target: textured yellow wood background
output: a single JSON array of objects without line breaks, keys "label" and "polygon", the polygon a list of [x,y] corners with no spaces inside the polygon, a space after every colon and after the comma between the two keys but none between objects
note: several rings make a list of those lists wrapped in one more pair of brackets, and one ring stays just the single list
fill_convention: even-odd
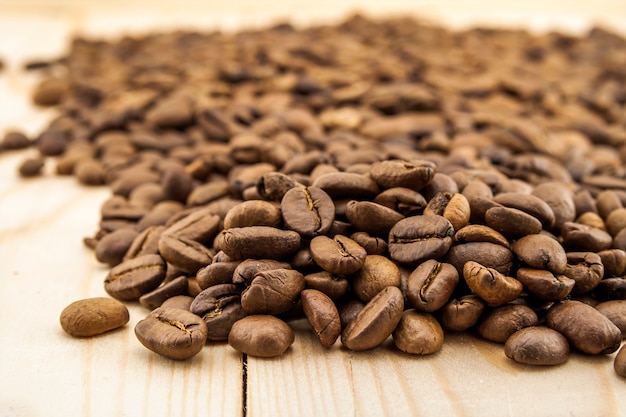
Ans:
[{"label": "textured yellow wood background", "polygon": [[[248,358],[244,373],[243,357],[224,344],[207,346],[198,357],[182,363],[166,360],[142,348],[131,329],[147,312],[139,305],[130,305],[131,321],[125,328],[87,340],[71,339],[58,326],[58,315],[67,304],[82,297],[106,296],[102,284],[106,271],[82,245],[82,238],[95,232],[100,204],[109,196],[105,188],[82,188],[71,178],[54,177],[49,166],[46,177],[24,181],[16,176],[17,165],[31,150],[0,154],[0,416],[242,416],[263,416],[562,416],[626,416],[626,380],[617,378],[612,369],[613,356],[591,357],[574,354],[567,364],[551,369],[525,367],[507,360],[500,345],[485,342],[468,335],[448,335],[442,352],[423,358],[402,354],[387,344],[370,352],[350,353],[338,344],[326,351],[317,343],[304,320],[294,323],[297,341],[283,357],[267,360]],[[61,55],[72,33],[85,32],[108,36],[160,27],[216,25],[232,29],[242,25],[260,25],[276,18],[291,18],[299,22],[335,20],[355,7],[356,2],[327,1],[267,2],[239,1],[225,3],[192,1],[168,2],[146,8],[151,2],[139,0],[98,2],[62,1],[0,1],[0,56],[8,66],[0,75],[0,135],[14,126],[34,135],[53,113],[32,108],[28,98],[36,78],[18,70],[25,59]],[[549,7],[533,0],[504,8],[495,2],[483,0],[466,4],[460,1],[364,1],[361,9],[373,13],[422,12],[457,26],[470,22],[513,23],[539,29],[552,25],[579,31],[596,18],[619,26],[626,17],[626,2],[619,0],[588,2],[551,2]]]}]

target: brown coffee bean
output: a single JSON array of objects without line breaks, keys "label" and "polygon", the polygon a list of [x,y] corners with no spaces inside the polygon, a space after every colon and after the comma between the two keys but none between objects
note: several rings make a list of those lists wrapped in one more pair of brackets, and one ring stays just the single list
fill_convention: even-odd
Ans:
[{"label": "brown coffee bean", "polygon": [[220,217],[209,209],[204,208],[195,210],[169,226],[163,233],[164,234],[187,239],[201,243],[210,243],[214,239],[218,232],[220,227]]},{"label": "brown coffee bean", "polygon": [[563,274],[567,265],[567,256],[562,246],[554,239],[548,236],[541,234],[530,235],[525,236],[516,241],[512,248],[514,252],[522,262],[534,268],[541,269],[545,268],[557,274]]},{"label": "brown coffee bean", "polygon": [[598,193],[595,200],[597,208],[598,213],[602,219],[606,219],[609,217],[610,213],[619,208],[622,208],[623,206],[618,195],[614,191],[610,190],[605,190]]},{"label": "brown coffee bean", "polygon": [[394,187],[383,191],[377,195],[373,201],[376,203],[384,206],[402,214],[408,217],[413,216],[418,214],[422,214],[423,210],[427,203],[424,197],[416,191],[409,188],[401,187]]},{"label": "brown coffee bean", "polygon": [[568,360],[570,349],[566,338],[558,332],[549,328],[540,326],[530,326],[516,332],[507,339],[505,343],[505,353],[507,357],[519,363],[529,365],[545,365],[549,366],[562,364]]},{"label": "brown coffee bean", "polygon": [[0,150],[15,150],[27,148],[31,145],[31,141],[23,132],[17,131],[9,131],[5,133],[5,134],[0,143]]},{"label": "brown coffee bean", "polygon": [[626,337],[626,300],[611,300],[609,301],[602,302],[594,306],[597,310],[608,318],[621,330],[623,338]]},{"label": "brown coffee bean", "polygon": [[341,325],[338,311],[334,303],[328,296],[321,292],[314,289],[308,289],[301,292],[302,307],[305,314],[312,326],[314,331],[323,347],[329,348],[335,343],[341,332]]},{"label": "brown coffee bean", "polygon": [[407,310],[402,315],[401,319],[393,333],[393,338],[395,346],[402,351],[408,353],[425,355],[434,353],[440,350],[443,345],[444,339],[444,332],[436,318],[429,314],[412,310]]},{"label": "brown coffee bean", "polygon": [[517,280],[521,282],[528,293],[539,300],[550,301],[558,301],[566,298],[572,291],[577,282],[563,274],[556,274],[547,270],[528,268],[518,268],[516,276]]},{"label": "brown coffee bean", "polygon": [[204,267],[212,262],[212,255],[208,248],[197,242],[186,238],[173,236],[163,233],[158,241],[159,252],[164,259],[168,262],[185,272],[194,275],[200,268]]},{"label": "brown coffee bean", "polygon": [[118,300],[130,301],[139,299],[143,295],[155,289],[163,282],[166,272],[166,266],[164,260],[158,255],[144,255],[139,257],[125,261],[112,268],[107,275],[104,282],[104,287],[107,293]]},{"label": "brown coffee bean", "polygon": [[614,369],[617,374],[622,377],[626,378],[626,345],[619,350],[619,351],[615,357],[614,362]]},{"label": "brown coffee bean", "polygon": [[282,259],[294,253],[299,249],[301,240],[300,236],[297,232],[284,230],[266,226],[249,226],[251,227],[233,228],[224,230],[218,236],[218,247],[234,260],[253,258],[254,259]]},{"label": "brown coffee bean", "polygon": [[514,208],[504,207],[494,207],[487,209],[484,216],[486,224],[490,227],[506,236],[514,238],[528,235],[537,234],[542,230],[541,222],[536,218],[525,212]]},{"label": "brown coffee bean", "polygon": [[125,305],[116,300],[108,298],[97,297],[76,301],[67,306],[61,313],[60,318],[60,323],[64,331],[72,336],[79,337],[88,337],[98,335],[123,326],[129,321],[129,312]]},{"label": "brown coffee bean", "polygon": [[546,316],[546,324],[551,328],[563,334],[574,348],[584,353],[591,354],[609,354],[616,351],[621,344],[622,336],[620,329],[616,326],[605,316],[594,308],[581,302],[572,300],[566,300],[552,306]]},{"label": "brown coffee bean", "polygon": [[357,299],[349,299],[343,301],[338,307],[340,316],[341,326],[344,330],[347,326],[365,306],[365,303]]},{"label": "brown coffee bean", "polygon": [[465,263],[469,261],[475,261],[486,267],[494,269],[503,274],[507,275],[511,273],[513,269],[513,262],[514,258],[513,253],[509,248],[501,245],[488,242],[472,242],[453,246],[449,250],[445,261],[455,266],[461,276]]},{"label": "brown coffee bean", "polygon": [[626,208],[616,208],[607,216],[606,221],[606,228],[609,233],[613,236],[617,235],[622,229],[626,228]]},{"label": "brown coffee bean", "polygon": [[369,199],[378,194],[379,189],[376,183],[368,176],[355,173],[343,172],[337,172],[323,175],[316,179],[311,185],[323,189],[333,199],[339,198],[362,199]]},{"label": "brown coffee bean", "polygon": [[544,228],[549,229],[553,227],[555,222],[555,215],[550,206],[540,198],[531,194],[515,193],[501,193],[493,197],[494,201],[506,207],[517,209],[522,211],[534,217],[539,220]]},{"label": "brown coffee bean", "polygon": [[295,338],[294,334],[290,327],[283,321],[275,317],[267,315],[252,315],[244,318],[234,323],[228,337],[228,344],[233,348],[238,351],[254,357],[273,357],[282,355],[293,343]]},{"label": "brown coffee bean", "polygon": [[385,257],[378,255],[367,255],[361,269],[351,276],[352,290],[359,299],[365,302],[369,301],[386,287],[391,286],[400,287],[400,270],[392,261]]},{"label": "brown coffee bean", "polygon": [[598,214],[591,212],[585,212],[575,219],[575,223],[579,223],[584,225],[603,230],[606,230],[606,226],[602,218]]},{"label": "brown coffee bean", "polygon": [[463,296],[459,299],[453,299],[441,308],[439,317],[442,325],[446,330],[457,332],[465,331],[477,324],[485,308],[485,302],[478,296],[473,294]]},{"label": "brown coffee bean", "polygon": [[599,255],[604,268],[604,277],[607,278],[619,276],[623,275],[626,270],[626,251],[619,249],[609,249],[602,251],[598,252],[598,256]]},{"label": "brown coffee bean", "polygon": [[33,177],[41,175],[44,167],[45,163],[44,159],[40,158],[27,158],[21,163],[18,169],[19,175],[24,178]]},{"label": "brown coffee bean", "polygon": [[162,305],[164,301],[172,297],[187,294],[188,290],[188,281],[186,277],[181,276],[165,283],[159,287],[152,291],[143,295],[139,299],[139,303],[147,309],[152,310]]},{"label": "brown coffee bean", "polygon": [[576,215],[576,210],[573,197],[573,193],[568,189],[566,184],[559,182],[545,182],[536,186],[532,191],[532,195],[537,197],[544,201],[552,210],[555,216],[554,229],[556,230],[560,230],[564,223],[573,221]]},{"label": "brown coffee bean", "polygon": [[481,322],[478,328],[480,336],[488,340],[499,343],[503,343],[514,333],[523,328],[536,325],[539,321],[537,314],[530,308],[524,305],[516,304],[511,304],[498,307],[489,313]]},{"label": "brown coffee bean", "polygon": [[32,99],[35,104],[41,106],[53,106],[61,103],[63,99],[68,92],[68,86],[67,80],[59,78],[47,78],[43,80],[36,86]]},{"label": "brown coffee bean", "polygon": [[427,260],[418,266],[410,275],[408,279],[408,284],[406,295],[411,306],[420,311],[429,312],[433,312],[444,306],[448,301],[455,289],[459,280],[459,276],[457,270],[450,264],[444,263],[434,260]]},{"label": "brown coffee bean", "polygon": [[310,245],[311,255],[315,261],[320,267],[329,272],[340,275],[348,275],[357,271],[363,266],[367,254],[365,250],[350,238],[342,235],[336,235],[332,239],[326,236],[318,236],[312,239]]},{"label": "brown coffee bean", "polygon": [[389,160],[378,162],[372,165],[370,171],[370,175],[382,189],[388,189],[396,187],[403,187],[418,191],[425,187],[432,179],[435,173],[436,165],[429,161],[413,161]]},{"label": "brown coffee bean", "polygon": [[221,198],[229,196],[231,192],[230,185],[227,181],[219,181],[209,182],[195,187],[190,193],[187,198],[186,204],[189,206],[201,206],[206,205]]},{"label": "brown coffee bean", "polygon": [[294,306],[305,287],[305,282],[304,277],[300,272],[290,269],[272,269],[258,272],[250,284],[241,295],[241,304],[244,310],[249,314],[278,314],[286,312]]},{"label": "brown coffee bean", "polygon": [[404,307],[403,296],[400,290],[396,287],[387,287],[368,302],[365,306],[347,326],[343,331],[341,337],[342,345],[351,350],[359,351],[371,349],[379,345],[392,334],[401,318]]},{"label": "brown coffee bean", "polygon": [[258,273],[262,271],[268,271],[276,269],[291,269],[290,263],[282,262],[270,259],[263,259],[259,260],[253,259],[248,259],[243,261],[239,262],[232,275],[232,282],[236,284],[244,284],[245,286],[249,286],[256,275]]},{"label": "brown coffee bean", "polygon": [[192,302],[195,298],[187,295],[178,295],[167,299],[162,303],[160,307],[167,308],[177,308],[189,311]]},{"label": "brown coffee bean", "polygon": [[513,301],[520,295],[523,289],[523,285],[515,279],[505,275],[492,268],[488,268],[474,261],[467,261],[463,268],[463,276],[470,289],[488,303],[495,304],[502,304]]},{"label": "brown coffee bean", "polygon": [[509,242],[502,234],[487,226],[470,224],[456,231],[454,238],[454,242],[460,244],[471,242],[487,242],[497,244],[507,248],[509,247]]},{"label": "brown coffee bean", "polygon": [[315,187],[294,187],[287,191],[284,195],[281,201],[281,211],[283,220],[288,228],[297,232],[304,237],[311,238],[315,236],[326,234],[330,229],[335,218],[335,207],[333,202],[326,192],[319,188]]},{"label": "brown coffee bean", "polygon": [[593,293],[596,298],[601,301],[614,300],[626,300],[626,277],[618,277],[616,278],[612,278],[602,279],[594,289]]},{"label": "brown coffee bean", "polygon": [[261,226],[278,227],[282,222],[281,211],[279,207],[269,202],[258,200],[241,202],[228,211],[224,220],[224,229],[237,228],[252,226]]},{"label": "brown coffee bean", "polygon": [[348,292],[350,284],[346,278],[326,271],[320,271],[322,272],[311,273],[304,276],[306,288],[318,290],[328,296],[332,300],[337,300],[343,297]]},{"label": "brown coffee bean", "polygon": [[138,322],[135,328],[135,335],[142,345],[156,353],[165,357],[176,360],[186,360],[198,354],[205,345],[207,337],[207,327],[204,321],[196,315],[186,310],[175,308],[167,308],[159,307],[151,312],[148,316]]},{"label": "brown coffee bean", "polygon": [[241,304],[241,294],[242,290],[239,286],[232,284],[219,284],[203,290],[196,296],[190,306],[190,311],[203,319],[207,325],[207,339],[212,341],[227,340],[230,331],[234,323],[247,315]]},{"label": "brown coffee bean", "polygon": [[594,289],[600,282],[604,275],[604,268],[600,256],[594,253],[588,252],[567,252],[567,264],[563,274],[576,282],[571,294],[577,295],[586,293]]},{"label": "brown coffee bean", "polygon": [[132,259],[142,255],[153,254],[158,254],[158,243],[162,233],[166,228],[162,226],[150,226],[136,236],[124,255],[124,260]]},{"label": "brown coffee bean", "polygon": [[95,247],[95,253],[96,259],[100,262],[105,263],[112,267],[122,262],[126,253],[139,233],[135,230],[130,228],[122,228],[106,235],[99,240]]},{"label": "brown coffee bean", "polygon": [[613,243],[613,239],[609,233],[603,230],[577,223],[571,222],[565,222],[561,228],[561,236],[563,240],[563,245],[571,251],[590,252],[599,252],[605,250],[610,249]]},{"label": "brown coffee bean", "polygon": [[399,221],[405,218],[403,215],[393,210],[379,204],[367,201],[358,201],[352,200],[347,203],[345,215],[348,220],[357,230],[366,232],[371,235],[383,238],[387,238],[392,227]]},{"label": "brown coffee bean", "polygon": [[415,216],[404,219],[396,223],[389,233],[389,250],[391,258],[396,261],[405,264],[417,264],[428,259],[435,259],[445,255],[452,244],[452,237],[454,234],[454,230],[450,222],[442,216],[434,215],[428,216]]},{"label": "brown coffee bean", "polygon": [[89,158],[84,158],[75,162],[73,170],[75,176],[81,184],[97,186],[98,185],[102,185],[106,183],[106,170],[102,163],[96,160]]},{"label": "brown coffee bean", "polygon": [[365,232],[355,232],[349,237],[365,249],[368,255],[380,255],[384,256],[388,254],[388,245],[385,239],[371,236]]},{"label": "brown coffee bean", "polygon": [[459,193],[439,192],[432,198],[429,201],[423,212],[424,215],[439,215],[449,220],[455,230],[458,230],[464,227],[470,221],[470,207],[466,197]]}]

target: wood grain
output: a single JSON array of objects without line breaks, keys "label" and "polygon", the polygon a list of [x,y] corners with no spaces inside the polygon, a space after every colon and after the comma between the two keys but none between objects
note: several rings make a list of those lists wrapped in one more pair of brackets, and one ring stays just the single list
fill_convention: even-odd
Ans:
[{"label": "wood grain", "polygon": [[[184,363],[167,360],[142,348],[133,333],[133,326],[148,312],[138,304],[130,305],[131,321],[126,327],[91,339],[74,339],[63,333],[58,323],[59,313],[69,303],[80,298],[106,295],[102,283],[106,270],[82,244],[82,238],[96,231],[99,207],[109,194],[108,189],[80,187],[73,178],[55,178],[49,165],[43,178],[20,180],[15,173],[18,165],[32,150],[0,154],[0,417],[61,415],[66,416],[422,416],[626,416],[626,381],[616,376],[612,368],[613,355],[592,357],[576,354],[564,365],[551,368],[535,368],[516,364],[506,358],[501,345],[489,343],[467,334],[448,334],[442,351],[426,357],[409,356],[396,350],[389,339],[383,346],[368,352],[348,352],[338,342],[328,350],[320,346],[305,319],[290,322],[296,333],[296,342],[281,358],[267,359],[247,358],[244,365],[242,356],[225,344],[208,345],[197,357]],[[0,52],[10,67],[0,75],[0,135],[14,126],[34,135],[53,114],[32,108],[28,98],[36,77],[19,72],[22,60],[48,51],[50,57],[61,52],[70,33],[88,22],[112,23],[112,11],[104,21],[92,14],[85,20],[70,13],[9,15],[0,9]]]}]

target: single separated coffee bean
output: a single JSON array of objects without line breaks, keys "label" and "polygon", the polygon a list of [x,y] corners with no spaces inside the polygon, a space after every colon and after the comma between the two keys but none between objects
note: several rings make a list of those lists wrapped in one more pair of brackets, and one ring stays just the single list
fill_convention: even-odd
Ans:
[{"label": "single separated coffee bean", "polygon": [[568,360],[570,351],[567,339],[560,333],[547,327],[539,326],[530,326],[522,329],[512,334],[505,342],[505,355],[509,358],[521,364],[546,366],[558,365],[564,363]]},{"label": "single separated coffee bean", "polygon": [[444,333],[442,328],[437,319],[430,314],[413,310],[408,310],[403,313],[399,323],[393,333],[393,338],[395,346],[402,351],[408,353],[425,355],[434,353],[440,350],[443,345],[444,339]]},{"label": "single separated coffee bean", "polygon": [[228,344],[233,348],[238,351],[254,357],[273,357],[282,355],[293,343],[295,339],[294,333],[287,323],[273,316],[267,315],[250,315],[234,323],[228,337]]},{"label": "single separated coffee bean", "polygon": [[64,331],[72,336],[79,337],[88,337],[98,335],[123,326],[129,321],[129,312],[125,305],[115,299],[98,297],[96,298],[90,298],[76,301],[67,306],[61,313],[60,318],[60,324]]},{"label": "single separated coffee bean", "polygon": [[119,300],[130,301],[139,299],[141,296],[155,289],[162,283],[165,278],[166,272],[166,265],[162,257],[158,255],[144,255],[139,257],[124,261],[110,270],[105,279],[104,283],[104,287],[108,294]]},{"label": "single separated coffee bean", "polygon": [[551,328],[563,334],[574,348],[584,353],[591,354],[610,354],[618,349],[622,340],[622,334],[619,328],[612,323],[608,318],[594,308],[579,301],[566,300],[552,306],[546,316],[546,324]]},{"label": "single separated coffee bean", "polygon": [[402,293],[398,287],[387,287],[369,301],[343,331],[341,337],[342,345],[351,350],[359,351],[371,349],[383,343],[393,332],[401,318],[404,307],[404,302]]},{"label": "single separated coffee bean", "polygon": [[513,252],[518,256],[521,261],[534,268],[541,269],[547,269],[555,273],[560,274],[564,273],[567,263],[567,256],[564,249],[558,241],[548,236],[540,234],[535,234],[522,237],[516,241],[513,247]]},{"label": "single separated coffee bean", "polygon": [[341,325],[339,313],[333,301],[327,295],[317,290],[311,289],[307,289],[301,292],[302,307],[305,315],[312,326],[315,333],[323,347],[329,348],[335,343],[341,332]]},{"label": "single separated coffee bean", "polygon": [[200,352],[207,340],[207,327],[203,319],[187,310],[175,308],[169,308],[159,307],[151,312],[147,317],[138,322],[135,328],[135,335],[142,345],[156,353],[171,359],[184,360],[191,358]]}]

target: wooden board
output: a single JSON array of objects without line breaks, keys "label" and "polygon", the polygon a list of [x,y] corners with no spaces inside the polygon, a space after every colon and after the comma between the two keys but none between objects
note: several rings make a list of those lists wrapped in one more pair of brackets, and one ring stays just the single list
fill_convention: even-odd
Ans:
[{"label": "wooden board", "polygon": [[[296,342],[283,357],[271,359],[244,358],[225,344],[207,346],[200,355],[187,362],[168,361],[144,349],[134,337],[133,326],[148,312],[139,305],[130,305],[131,322],[122,329],[90,339],[73,339],[64,333],[57,322],[62,309],[75,299],[106,295],[102,284],[106,270],[82,244],[82,238],[95,232],[100,204],[110,195],[107,189],[80,187],[73,178],[54,177],[51,164],[43,178],[26,180],[16,177],[17,166],[32,150],[0,154],[0,409],[0,416],[219,416],[424,416],[428,415],[473,416],[626,416],[626,380],[618,378],[612,370],[613,355],[595,357],[573,354],[568,364],[553,368],[534,368],[515,364],[504,356],[502,346],[482,341],[470,335],[448,334],[441,352],[422,358],[395,351],[390,342],[370,352],[349,352],[337,344],[328,350],[321,347],[303,319],[292,323],[296,333]],[[63,15],[3,13],[0,7],[0,54],[8,63],[8,69],[0,74],[0,134],[16,126],[34,135],[52,115],[29,106],[28,96],[36,78],[18,71],[24,58],[60,55],[71,32],[81,25]]]}]

